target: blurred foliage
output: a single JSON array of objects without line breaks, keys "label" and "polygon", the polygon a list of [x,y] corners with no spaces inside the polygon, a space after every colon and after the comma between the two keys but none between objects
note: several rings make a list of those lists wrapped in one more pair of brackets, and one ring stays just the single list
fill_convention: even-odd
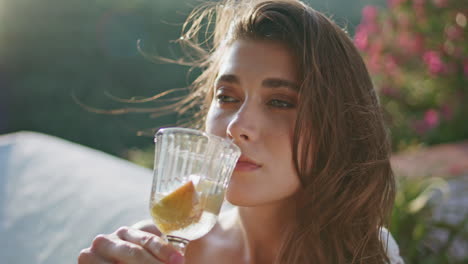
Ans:
[{"label": "blurred foliage", "polygon": [[[136,48],[139,39],[142,50],[147,53],[176,59],[182,55],[178,46],[170,41],[179,38],[182,23],[192,8],[204,1],[196,0],[169,1],[165,0],[41,0],[0,0],[0,134],[22,130],[31,130],[57,136],[117,155],[124,156],[127,149],[142,148],[152,145],[153,128],[176,124],[176,115],[154,119],[148,114],[107,115],[89,111],[77,102],[99,109],[138,108],[152,108],[162,105],[154,102],[136,104],[120,102],[114,98],[131,99],[149,97],[169,89],[187,87],[196,76],[197,72],[187,75],[187,67],[171,64],[156,63],[144,57]],[[312,6],[334,17],[340,25],[347,26],[351,33],[359,22],[361,8],[368,3],[382,5],[386,0],[309,0]],[[139,137],[139,131],[146,132]]]},{"label": "blurred foliage", "polygon": [[389,116],[395,149],[400,150],[415,144],[432,144],[457,141],[468,138],[468,107],[466,103],[468,91],[468,50],[467,27],[468,10],[466,1],[452,0],[388,0],[388,8],[380,10],[373,6],[364,7],[362,20],[356,31],[355,44],[362,52],[380,94],[382,104]]},{"label": "blurred foliage", "polygon": [[[8,1],[3,0],[1,5],[0,64],[1,87],[0,102],[2,106],[0,110],[0,133],[22,130],[32,130],[58,136],[115,154],[121,155],[126,148],[144,146],[152,143],[151,139],[137,136],[137,131],[161,125],[174,123],[174,116],[154,121],[146,115],[102,115],[87,111],[74,100],[73,95],[83,104],[104,109],[120,108],[129,106],[116,101],[113,97],[126,98],[137,96],[147,97],[168,89],[187,86],[190,80],[185,77],[186,68],[178,65],[156,64],[144,58],[137,50],[137,40],[141,41],[142,49],[151,53],[177,56],[177,51],[170,45],[169,41],[178,37],[179,24],[192,8],[187,3],[175,5],[168,1],[80,0],[67,1],[55,0],[32,1],[34,0]],[[154,103],[138,105],[140,107],[155,107]]]},{"label": "blurred foliage", "polygon": [[[441,217],[434,217],[435,211],[437,207],[440,212],[443,208],[443,204],[450,195],[448,183],[444,179],[438,178],[421,178],[399,177],[398,190],[390,225],[390,230],[395,239],[398,243],[400,248],[400,252],[406,263],[417,264],[425,264],[466,263],[467,259],[457,259],[451,252],[454,241],[458,239],[461,241],[468,241],[468,215],[463,218],[459,223],[451,223],[445,216]],[[433,234],[438,233],[438,238]]]}]

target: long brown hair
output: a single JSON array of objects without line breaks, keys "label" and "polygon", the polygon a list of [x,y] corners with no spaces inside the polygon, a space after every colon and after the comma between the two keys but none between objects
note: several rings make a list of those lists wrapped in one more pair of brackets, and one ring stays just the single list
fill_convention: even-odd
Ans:
[{"label": "long brown hair", "polygon": [[390,215],[395,193],[394,177],[389,163],[390,145],[378,100],[363,60],[346,32],[325,16],[297,0],[244,1],[228,0],[219,3],[208,3],[193,11],[186,22],[179,43],[186,48],[191,57],[184,63],[203,68],[203,72],[193,84],[191,94],[175,105],[177,111],[184,112],[198,105],[197,117],[202,125],[213,96],[214,82],[223,53],[233,41],[238,39],[269,40],[282,43],[296,56],[302,82],[299,91],[298,113],[294,138],[294,161],[303,187],[295,224],[285,238],[277,258],[277,263],[384,263],[388,261],[380,236],[380,231]]}]

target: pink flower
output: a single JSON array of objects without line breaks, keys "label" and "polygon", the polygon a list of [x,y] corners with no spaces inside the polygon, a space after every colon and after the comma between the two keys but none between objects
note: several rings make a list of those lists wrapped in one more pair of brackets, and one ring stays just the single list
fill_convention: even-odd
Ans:
[{"label": "pink flower", "polygon": [[419,21],[422,23],[424,22],[425,18],[425,10],[424,6],[425,4],[425,0],[413,0],[413,7],[418,20]]},{"label": "pink flower", "polygon": [[400,95],[398,90],[391,86],[387,85],[383,87],[382,87],[380,91],[381,91],[381,94],[386,96],[389,97],[394,98],[398,98],[399,96]]},{"label": "pink flower", "polygon": [[440,8],[445,7],[447,6],[448,2],[448,0],[435,0],[431,1],[433,2],[435,6]]},{"label": "pink flower", "polygon": [[449,40],[455,40],[463,36],[463,32],[462,28],[461,28],[457,26],[453,25],[454,26],[450,26],[446,27],[445,32]]},{"label": "pink flower", "polygon": [[377,18],[378,12],[377,8],[375,6],[367,5],[362,10],[362,18],[364,23],[371,23],[375,22],[376,18]]},{"label": "pink flower", "polygon": [[398,35],[398,45],[402,48],[403,52],[413,54],[417,54],[421,53],[422,50],[424,45],[424,38],[420,35],[416,35],[415,37],[414,33],[410,33],[406,31]]},{"label": "pink flower", "polygon": [[421,53],[424,47],[425,43],[425,41],[424,36],[420,35],[416,35],[413,40],[414,40],[413,44],[410,49],[412,52],[417,53]]},{"label": "pink flower", "polygon": [[363,11],[363,17],[362,22],[358,26],[354,38],[354,42],[357,48],[361,50],[366,50],[369,46],[370,41],[369,38],[379,32],[380,29],[375,20],[377,16],[377,9],[371,6],[367,6]]},{"label": "pink flower", "polygon": [[424,61],[428,67],[430,73],[434,75],[436,75],[445,72],[446,68],[444,63],[442,61],[438,52],[434,51],[428,51],[424,53],[423,58]]},{"label": "pink flower", "polygon": [[456,176],[461,175],[467,171],[468,171],[468,163],[464,162],[459,162],[461,163],[457,163],[449,167],[449,173],[454,176]]},{"label": "pink flower", "polygon": [[424,117],[424,121],[427,125],[428,128],[431,129],[435,128],[439,123],[439,114],[436,110],[432,109],[430,109],[425,113]]},{"label": "pink flower", "polygon": [[362,24],[358,26],[358,27],[354,37],[354,42],[356,46],[359,50],[366,50],[368,45],[368,33],[365,27]]},{"label": "pink flower", "polygon": [[407,0],[387,0],[387,3],[390,8],[394,8],[405,2]]},{"label": "pink flower", "polygon": [[381,70],[382,50],[383,46],[381,41],[375,40],[368,48],[368,54],[367,65],[369,69],[369,71],[374,72],[378,72]]},{"label": "pink flower", "polygon": [[369,68],[369,71],[374,72],[379,72],[381,68],[380,65],[380,55],[377,53],[373,53],[375,54],[371,54],[370,57],[367,62],[368,62],[367,64]]},{"label": "pink flower", "polygon": [[423,7],[425,3],[426,0],[413,0],[413,4],[414,6]]},{"label": "pink flower", "polygon": [[397,72],[398,67],[397,62],[394,56],[390,55],[388,56],[387,56],[385,60],[384,65],[386,72],[390,75],[395,75]]},{"label": "pink flower", "polygon": [[432,109],[430,109],[425,112],[424,118],[421,120],[416,120],[412,125],[413,130],[417,133],[417,134],[422,135],[433,129],[438,126],[439,122],[439,114],[436,110]]},{"label": "pink flower", "polygon": [[404,30],[408,30],[411,24],[412,23],[408,14],[404,12],[394,12],[396,17],[396,21],[400,27]]}]

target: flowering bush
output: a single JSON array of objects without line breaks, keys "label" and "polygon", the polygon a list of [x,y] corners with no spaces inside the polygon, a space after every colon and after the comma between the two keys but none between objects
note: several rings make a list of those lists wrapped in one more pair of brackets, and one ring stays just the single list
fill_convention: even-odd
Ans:
[{"label": "flowering bush", "polygon": [[461,210],[461,208],[451,207],[450,204],[454,204],[453,200],[449,200],[450,196],[455,195],[450,187],[449,182],[441,178],[425,177],[397,177],[398,189],[389,227],[391,233],[396,240],[399,246],[401,255],[407,264],[442,264],[449,263],[453,264],[462,263],[466,263],[466,258],[467,254],[463,247],[466,243],[468,234],[468,219],[460,213],[461,219],[454,218],[453,216],[458,214],[452,210]]},{"label": "flowering bush", "polygon": [[413,144],[423,143],[432,144],[466,139],[468,134],[468,53],[467,30],[468,8],[465,1],[453,0],[388,0],[388,9],[380,10],[373,6],[366,6],[362,12],[362,20],[356,31],[354,39],[356,45],[361,51],[380,95],[381,102],[389,118],[395,150],[399,150]]}]

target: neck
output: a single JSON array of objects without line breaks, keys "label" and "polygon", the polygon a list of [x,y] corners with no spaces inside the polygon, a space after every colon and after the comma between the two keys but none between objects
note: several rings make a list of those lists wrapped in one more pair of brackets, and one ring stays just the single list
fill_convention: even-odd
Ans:
[{"label": "neck", "polygon": [[252,207],[238,207],[240,233],[242,237],[244,255],[247,263],[253,263],[257,264],[264,263],[274,263],[284,238],[285,230],[292,222],[294,218],[295,207],[293,199],[287,199],[282,201],[270,204]]}]

